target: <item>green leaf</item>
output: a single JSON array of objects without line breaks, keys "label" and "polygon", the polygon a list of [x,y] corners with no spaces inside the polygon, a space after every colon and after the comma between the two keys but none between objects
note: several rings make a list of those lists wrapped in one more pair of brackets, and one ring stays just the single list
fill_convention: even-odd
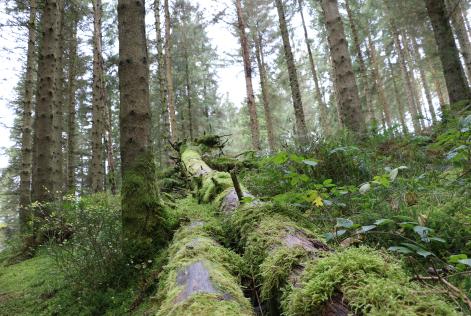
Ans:
[{"label": "green leaf", "polygon": [[353,226],[353,222],[351,220],[342,218],[336,218],[337,222],[336,227],[351,228]]},{"label": "green leaf", "polygon": [[414,252],[405,247],[399,246],[393,246],[388,248],[388,251],[396,252],[404,254],[409,254]]},{"label": "green leaf", "polygon": [[314,167],[316,167],[318,164],[318,162],[313,160],[303,160],[302,162],[307,165]]},{"label": "green leaf", "polygon": [[362,226],[361,228],[361,232],[364,233],[365,233],[376,228],[378,226],[374,225],[368,225],[366,226]]},{"label": "green leaf", "polygon": [[451,263],[459,263],[460,259],[461,260],[467,259],[467,255],[465,254],[458,254],[456,255],[452,255],[448,258],[448,262]]},{"label": "green leaf", "polygon": [[430,240],[437,241],[437,242],[446,243],[446,240],[438,237],[429,237]]},{"label": "green leaf", "polygon": [[254,198],[249,196],[244,196],[246,197],[243,197],[241,202],[244,203],[250,203],[255,200]]},{"label": "green leaf", "polygon": [[394,221],[390,219],[379,219],[374,222],[374,225],[382,226],[385,225],[392,223],[394,223]]},{"label": "green leaf", "polygon": [[432,255],[434,254],[430,252],[423,249],[419,249],[421,250],[417,250],[416,253],[425,258],[426,258],[431,255]]},{"label": "green leaf", "polygon": [[336,237],[339,237],[345,234],[346,232],[346,230],[339,230],[333,233],[325,233],[324,236],[327,241],[330,241]]},{"label": "green leaf", "polygon": [[415,222],[403,222],[399,223],[400,226],[404,228],[411,229],[412,229],[419,223]]},{"label": "green leaf", "polygon": [[462,259],[458,260],[458,263],[460,263],[471,267],[471,259]]},{"label": "green leaf", "polygon": [[430,231],[432,231],[432,229],[430,228],[418,225],[419,226],[414,226],[413,230],[422,238],[427,238]]}]

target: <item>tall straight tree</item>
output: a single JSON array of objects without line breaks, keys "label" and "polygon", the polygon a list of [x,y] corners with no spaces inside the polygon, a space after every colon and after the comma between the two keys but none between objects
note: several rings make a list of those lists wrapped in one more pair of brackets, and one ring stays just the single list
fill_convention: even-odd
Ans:
[{"label": "tall straight tree", "polygon": [[328,35],[328,41],[333,67],[334,76],[338,93],[337,98],[337,102],[339,106],[340,116],[343,125],[347,128],[355,133],[360,134],[364,133],[365,127],[364,121],[360,107],[360,100],[359,96],[351,59],[345,34],[342,20],[339,12],[337,0],[321,0],[321,6],[323,10],[325,18],[325,22]]},{"label": "tall straight tree", "polygon": [[297,70],[291,46],[283,2],[282,0],[275,0],[279,21],[279,25],[282,38],[285,57],[288,68],[288,72],[290,84],[295,117],[296,121],[296,130],[298,139],[301,144],[306,144],[308,141],[308,134],[305,121],[305,118],[300,89],[299,84]]},{"label": "tall straight tree", "polygon": [[446,2],[452,26],[455,32],[456,36],[458,40],[460,51],[462,57],[465,65],[465,70],[468,78],[468,82],[471,83],[471,45],[466,27],[465,21],[463,17],[461,7],[462,7],[461,0],[447,0]]},{"label": "tall straight tree", "polygon": [[[33,185],[33,201],[46,202],[53,200],[54,183],[52,175],[54,170],[53,161],[53,151],[55,136],[53,127],[54,105],[56,97],[56,63],[58,59],[58,51],[57,47],[59,38],[58,21],[60,17],[61,11],[57,0],[45,0],[41,20],[41,37],[38,61],[38,85],[36,102],[34,144],[36,148],[36,154],[35,175]],[[44,209],[41,216],[47,216],[47,210]]]},{"label": "tall straight tree", "polygon": [[101,0],[93,0],[93,18],[94,22],[93,39],[93,81],[92,92],[93,96],[92,103],[92,127],[91,134],[92,154],[90,166],[90,188],[92,192],[99,192],[104,190],[104,178],[103,157],[104,149],[103,144],[105,117],[105,96],[104,75],[102,51],[102,4]]},{"label": "tall straight tree", "polygon": [[30,219],[29,209],[28,207],[31,202],[31,180],[32,158],[32,132],[33,124],[32,120],[33,104],[34,80],[34,73],[36,62],[36,50],[35,46],[36,38],[36,21],[37,5],[36,0],[29,0],[29,6],[28,37],[27,55],[25,79],[25,88],[23,97],[22,122],[21,155],[21,168],[20,175],[19,198],[19,210],[20,230],[25,233],[28,229],[28,223]]},{"label": "tall straight tree", "polygon": [[68,64],[67,109],[68,114],[67,121],[67,179],[66,183],[67,193],[74,194],[76,190],[76,179],[75,175],[77,162],[76,152],[77,148],[76,136],[76,92],[77,86],[76,82],[78,57],[77,54],[77,48],[78,44],[77,31],[79,19],[76,15],[73,15],[72,21],[68,52]]},{"label": "tall straight tree", "polygon": [[160,245],[166,241],[165,225],[162,221],[163,208],[160,204],[155,178],[156,170],[151,141],[151,120],[149,96],[149,63],[145,27],[145,0],[118,0],[119,57],[119,65],[118,69],[120,97],[120,134],[121,168],[123,180],[122,195],[122,207],[123,249],[126,256],[141,260],[150,256],[156,245]]},{"label": "tall straight tree", "polygon": [[322,130],[324,134],[329,135],[331,132],[331,127],[329,126],[327,112],[327,107],[323,99],[322,94],[320,87],[318,75],[311,47],[311,45],[307,30],[306,24],[303,11],[303,0],[298,0],[299,10],[301,18],[303,29],[304,38],[308,54],[309,61],[311,73],[314,82],[315,94],[315,98],[317,102],[319,110],[319,118]]},{"label": "tall straight tree", "polygon": [[459,57],[458,50],[455,43],[451,27],[449,21],[444,0],[425,0],[428,14],[432,23],[435,38],[438,48],[439,55],[442,65],[449,97],[450,103],[454,104],[459,101],[471,99],[471,95]]},{"label": "tall straight tree", "polygon": [[238,24],[237,23],[243,61],[245,77],[247,98],[247,104],[249,112],[252,146],[254,150],[258,151],[261,149],[260,144],[260,135],[259,126],[256,107],[252,81],[252,68],[249,47],[246,31],[247,26],[244,19],[242,7],[241,0],[236,0],[236,9]]},{"label": "tall straight tree", "polygon": [[169,0],[164,0],[165,29],[165,54],[166,76],[168,103],[168,110],[170,130],[170,140],[174,143],[177,139],[177,125],[175,103],[175,99],[173,85],[172,53],[171,50],[171,32],[170,17]]}]

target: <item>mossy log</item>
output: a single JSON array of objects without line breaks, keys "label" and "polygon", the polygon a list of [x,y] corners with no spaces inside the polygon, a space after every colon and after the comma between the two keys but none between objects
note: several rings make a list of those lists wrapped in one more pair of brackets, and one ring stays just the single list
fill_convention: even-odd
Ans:
[{"label": "mossy log", "polygon": [[189,222],[176,232],[168,250],[168,262],[159,278],[160,282],[157,298],[160,303],[160,308],[156,315],[191,315],[253,315],[252,308],[248,299],[244,297],[240,284],[240,272],[243,268],[243,262],[240,256],[220,244],[216,237],[221,235],[222,228],[211,212],[210,208],[202,209],[193,199],[179,200],[177,207],[182,214]]},{"label": "mossy log", "polygon": [[[238,245],[249,272],[254,277],[259,294],[264,314],[275,315],[333,315],[339,316],[355,314],[382,315],[456,315],[454,308],[432,292],[430,288],[409,281],[406,273],[392,257],[379,251],[364,247],[335,251],[327,246],[316,230],[316,226],[306,220],[298,211],[270,203],[264,203],[257,201],[240,205],[229,174],[212,170],[202,159],[199,146],[185,145],[180,148],[182,160],[188,174],[193,180],[196,196],[200,203],[210,203],[226,216],[228,230],[233,242]],[[251,196],[246,189],[242,189],[244,196]]]}]

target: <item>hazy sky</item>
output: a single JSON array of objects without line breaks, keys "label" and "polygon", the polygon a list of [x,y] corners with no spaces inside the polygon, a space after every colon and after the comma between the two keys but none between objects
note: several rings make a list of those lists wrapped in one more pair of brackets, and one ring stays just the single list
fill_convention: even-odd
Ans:
[{"label": "hazy sky", "polygon": [[[15,28],[4,27],[0,29],[0,149],[0,168],[6,167],[8,163],[8,159],[3,149],[12,145],[9,138],[9,127],[11,127],[14,119],[13,112],[7,105],[15,98],[14,86],[16,86],[22,67],[24,59],[26,40],[26,34],[22,34],[26,30],[19,30]],[[235,64],[223,68],[223,67],[218,68],[217,74],[219,79],[219,94],[223,96],[228,95],[230,100],[236,104],[240,104],[243,100],[245,96],[245,85],[243,73],[243,69],[241,64]],[[222,23],[218,24],[211,24],[208,28],[208,35],[221,58],[228,54],[236,54],[239,48],[238,39],[232,35],[228,28],[227,24]],[[196,0],[191,1],[198,3],[205,13],[208,18],[216,12],[220,11],[230,1]],[[9,17],[5,12],[5,1],[0,1],[0,25],[7,23]],[[146,22],[153,26],[152,14],[149,14]]]}]

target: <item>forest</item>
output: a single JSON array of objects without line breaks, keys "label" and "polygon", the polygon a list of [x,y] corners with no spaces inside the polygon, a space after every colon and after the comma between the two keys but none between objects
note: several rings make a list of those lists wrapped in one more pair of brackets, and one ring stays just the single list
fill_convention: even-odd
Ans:
[{"label": "forest", "polygon": [[[1,123],[0,180],[0,316],[27,315],[195,315],[238,316],[471,315],[471,0],[1,0],[0,7],[0,115]],[[6,71],[14,64],[17,72]]]}]

